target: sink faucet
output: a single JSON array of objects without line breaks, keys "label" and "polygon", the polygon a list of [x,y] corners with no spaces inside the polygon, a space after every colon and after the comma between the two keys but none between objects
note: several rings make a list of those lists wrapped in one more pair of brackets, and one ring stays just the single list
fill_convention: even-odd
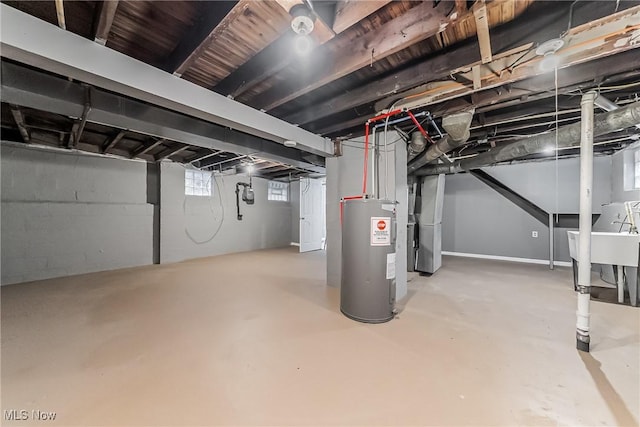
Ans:
[{"label": "sink faucet", "polygon": [[[630,227],[629,233],[632,234],[638,234],[638,230],[636,226],[634,214],[635,214],[634,210],[632,206],[632,202],[628,201],[624,203],[624,204],[627,215],[628,220],[629,218],[630,225],[629,223]],[[637,207],[637,202],[636,205]]]}]

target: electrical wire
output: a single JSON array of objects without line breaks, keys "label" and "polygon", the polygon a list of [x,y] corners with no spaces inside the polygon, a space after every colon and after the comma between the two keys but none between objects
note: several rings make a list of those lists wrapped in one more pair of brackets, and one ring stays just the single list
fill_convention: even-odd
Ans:
[{"label": "electrical wire", "polygon": [[[219,185],[214,172],[211,172],[211,175],[209,179],[209,185],[212,179],[215,184],[216,188],[216,192],[218,196],[221,213],[221,218],[219,223],[217,227],[212,236],[205,240],[200,241],[193,237],[189,231],[187,226],[187,222],[185,222],[185,233],[190,240],[196,244],[200,245],[205,244],[210,242],[217,236],[221,229],[224,222],[225,216],[224,204],[222,199],[223,193],[220,189]],[[209,206],[215,221],[217,218],[212,206],[212,201],[213,197],[210,197],[210,201]],[[186,221],[186,211],[187,197],[185,197],[183,203],[183,212]],[[223,189],[225,189],[224,180],[223,178],[222,181]]]}]

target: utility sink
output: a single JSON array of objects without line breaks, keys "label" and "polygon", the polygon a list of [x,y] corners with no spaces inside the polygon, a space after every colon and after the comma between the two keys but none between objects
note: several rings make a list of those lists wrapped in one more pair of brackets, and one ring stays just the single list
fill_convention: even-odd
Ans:
[{"label": "utility sink", "polygon": [[[640,240],[640,234],[635,234],[608,232],[591,232],[591,263],[638,267]],[[579,231],[567,231],[568,235],[570,255],[573,259],[578,260],[579,246]]]}]

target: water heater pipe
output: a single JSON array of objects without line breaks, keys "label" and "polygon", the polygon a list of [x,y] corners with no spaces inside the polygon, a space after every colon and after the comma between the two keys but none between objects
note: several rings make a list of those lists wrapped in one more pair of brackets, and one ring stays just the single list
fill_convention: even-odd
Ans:
[{"label": "water heater pipe", "polygon": [[363,178],[363,187],[362,196],[366,195],[367,191],[368,158],[370,125],[375,122],[388,118],[401,113],[406,112],[418,129],[425,137],[429,142],[433,143],[428,134],[417,120],[415,116],[411,111],[403,109],[397,109],[381,114],[367,120],[365,124],[365,140],[364,155]]}]

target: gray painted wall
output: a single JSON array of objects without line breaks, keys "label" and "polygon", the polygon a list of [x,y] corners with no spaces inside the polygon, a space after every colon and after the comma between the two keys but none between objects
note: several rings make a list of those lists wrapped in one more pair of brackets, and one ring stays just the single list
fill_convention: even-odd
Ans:
[{"label": "gray painted wall", "polygon": [[146,203],[146,163],[106,158],[77,153],[46,150],[18,146],[3,142],[1,148],[2,193],[1,198],[1,279],[2,285],[55,277],[148,264],[152,264],[152,238],[153,206]]},{"label": "gray painted wall", "polygon": [[[362,194],[363,138],[343,143],[343,156],[327,159],[326,163],[327,169],[326,190],[327,198],[326,212],[327,232],[327,282],[329,286],[339,287],[341,280],[341,257],[342,249],[339,201],[342,197]],[[406,150],[405,144],[397,143],[389,146],[389,151],[394,154],[389,157],[389,198],[400,202],[397,208],[398,232],[396,250],[396,266],[397,278],[396,295],[398,300],[406,295],[406,237],[407,215]],[[381,195],[384,196],[384,157],[381,155]],[[396,141],[398,137],[395,132],[389,132],[388,142]],[[369,188],[372,188],[372,168],[368,167]],[[400,171],[400,177],[395,176],[395,170]]]},{"label": "gray painted wall", "polygon": [[300,181],[291,181],[289,188],[290,193],[291,215],[291,242],[296,243],[300,243]]},{"label": "gray painted wall", "polygon": [[[157,196],[149,198],[158,182],[148,172],[146,162],[101,157],[80,153],[29,147],[3,142],[1,148],[1,281],[2,285],[63,276],[151,264],[154,259],[154,205],[158,203]],[[184,169],[182,165],[163,162],[160,169],[160,221],[159,244],[162,263],[227,253],[286,246],[291,242],[291,208],[288,202],[267,201],[267,180],[254,179],[256,203],[250,207],[242,202],[243,222],[236,221],[235,184],[238,180],[247,181],[247,176],[220,176],[212,198],[184,196]],[[210,242],[198,244],[189,239],[187,232],[198,242],[209,239],[222,221],[220,231]]]},{"label": "gray painted wall", "polygon": [[612,162],[612,189],[612,202],[636,201],[640,200],[640,190],[633,190],[634,161],[633,157],[636,150],[640,150],[640,143],[620,151],[611,156]]},{"label": "gray painted wall", "polygon": [[291,241],[291,205],[287,202],[267,201],[267,180],[254,177],[255,205],[248,205],[241,201],[242,222],[236,219],[235,191],[236,181],[248,182],[248,177],[240,175],[216,175],[217,185],[213,185],[213,197],[184,196],[184,167],[179,164],[164,162],[161,166],[161,245],[160,254],[162,263],[180,261],[188,259],[229,253],[288,246]]},{"label": "gray painted wall", "polygon": [[[443,251],[546,260],[549,256],[549,240],[548,227],[542,224],[476,178],[468,174],[459,174],[446,176],[443,218]],[[579,213],[579,158],[558,160],[557,167],[558,179],[556,188],[556,161],[533,162],[484,168],[485,171],[542,208],[549,212],[566,213]],[[611,202],[611,156],[603,156],[594,158],[594,182],[593,199],[594,213],[601,213],[601,205]],[[556,229],[554,237],[555,247],[555,260],[560,261],[570,261],[565,229]],[[531,237],[531,231],[538,231],[538,238]]]}]

